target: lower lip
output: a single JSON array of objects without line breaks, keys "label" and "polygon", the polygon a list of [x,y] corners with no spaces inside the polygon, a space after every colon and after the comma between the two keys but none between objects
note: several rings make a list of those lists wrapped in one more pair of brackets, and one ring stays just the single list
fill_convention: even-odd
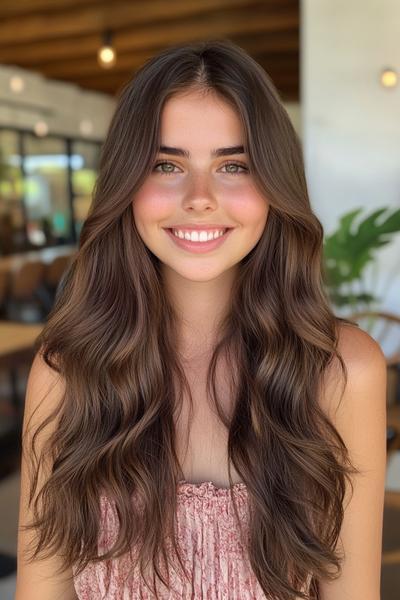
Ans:
[{"label": "lower lip", "polygon": [[179,238],[173,234],[171,230],[165,229],[167,233],[172,239],[175,244],[181,248],[189,251],[195,253],[203,253],[211,251],[217,248],[222,245],[229,235],[234,229],[228,229],[223,235],[216,239],[205,242],[193,242],[189,240]]}]

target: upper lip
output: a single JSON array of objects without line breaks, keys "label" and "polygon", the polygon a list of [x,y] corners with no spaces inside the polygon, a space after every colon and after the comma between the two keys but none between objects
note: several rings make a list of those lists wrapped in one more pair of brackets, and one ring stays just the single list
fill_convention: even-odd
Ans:
[{"label": "upper lip", "polygon": [[213,230],[230,229],[230,227],[224,225],[202,224],[182,224],[180,225],[175,225],[168,228],[169,229],[182,229],[201,230]]}]

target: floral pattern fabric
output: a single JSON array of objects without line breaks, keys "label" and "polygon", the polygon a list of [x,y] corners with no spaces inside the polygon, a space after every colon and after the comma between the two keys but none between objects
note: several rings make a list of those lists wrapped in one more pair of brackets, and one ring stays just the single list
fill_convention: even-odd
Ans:
[{"label": "floral pattern fabric", "polygon": [[[246,547],[241,536],[241,528],[238,528],[229,488],[218,488],[210,481],[194,484],[182,480],[178,482],[177,497],[177,540],[185,565],[191,576],[190,582],[176,571],[171,569],[173,575],[169,591],[157,578],[157,594],[161,600],[266,600],[265,595],[249,564]],[[83,572],[78,575],[74,571],[74,585],[79,600],[151,600],[156,597],[140,575],[138,565],[132,573],[132,565],[120,557],[109,561],[112,566],[107,568],[104,562],[90,563]],[[99,540],[99,552],[102,553],[112,545],[116,538],[118,523],[116,510],[106,497],[101,496],[102,533]],[[232,490],[235,495],[240,520],[245,536],[248,530],[247,489],[245,483],[235,483]],[[132,576],[127,585],[124,580],[129,572]],[[152,578],[146,577],[147,581],[152,585]]]}]

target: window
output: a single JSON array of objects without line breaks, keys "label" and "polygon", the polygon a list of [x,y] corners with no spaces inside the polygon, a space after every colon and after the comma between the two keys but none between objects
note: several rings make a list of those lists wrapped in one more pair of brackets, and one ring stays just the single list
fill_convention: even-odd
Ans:
[{"label": "window", "polygon": [[66,141],[60,138],[50,137],[41,138],[27,132],[24,136],[24,155],[23,160],[24,182],[24,199],[26,215],[28,240],[34,246],[42,247],[67,242],[71,237],[71,226],[72,218],[68,188],[68,159]]},{"label": "window", "polygon": [[97,173],[99,157],[99,146],[92,143],[81,141],[73,141],[71,147],[71,154],[70,161],[72,173],[73,208],[75,219],[75,230],[76,238],[78,238],[80,233],[83,222],[87,215],[91,203],[93,188],[97,177]]}]

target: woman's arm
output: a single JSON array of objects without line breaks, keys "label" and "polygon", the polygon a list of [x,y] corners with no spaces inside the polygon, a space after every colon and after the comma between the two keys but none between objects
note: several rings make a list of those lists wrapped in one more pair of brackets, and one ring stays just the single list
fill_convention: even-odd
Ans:
[{"label": "woman's arm", "polygon": [[[32,513],[27,504],[29,491],[28,486],[28,473],[29,463],[26,459],[26,454],[30,452],[27,440],[31,441],[31,434],[37,427],[50,413],[58,401],[63,390],[63,385],[58,375],[49,368],[40,356],[36,355],[32,364],[28,379],[25,402],[23,426],[20,494],[19,517],[19,527],[32,519]],[[45,560],[38,560],[28,564],[25,560],[25,551],[32,536],[32,531],[25,532],[18,529],[16,600],[74,600],[78,598],[73,585],[72,570],[64,571],[62,575],[55,575],[61,564],[56,556]],[[54,426],[53,420],[38,436],[37,450],[40,454],[43,443],[43,431],[47,437]],[[45,482],[46,474],[40,472],[36,494]],[[29,425],[29,433],[27,427],[33,411],[36,411]],[[44,401],[39,405],[46,392],[49,392]]]},{"label": "woman's arm", "polygon": [[338,347],[348,370],[348,382],[340,406],[337,405],[341,387],[330,378],[324,406],[346,444],[353,464],[365,473],[353,477],[354,493],[351,501],[345,500],[345,513],[339,541],[341,549],[345,555],[342,574],[335,582],[320,581],[321,600],[380,600],[380,586],[384,497],[386,466],[386,361],[380,346],[367,333],[344,324],[341,330]]}]

